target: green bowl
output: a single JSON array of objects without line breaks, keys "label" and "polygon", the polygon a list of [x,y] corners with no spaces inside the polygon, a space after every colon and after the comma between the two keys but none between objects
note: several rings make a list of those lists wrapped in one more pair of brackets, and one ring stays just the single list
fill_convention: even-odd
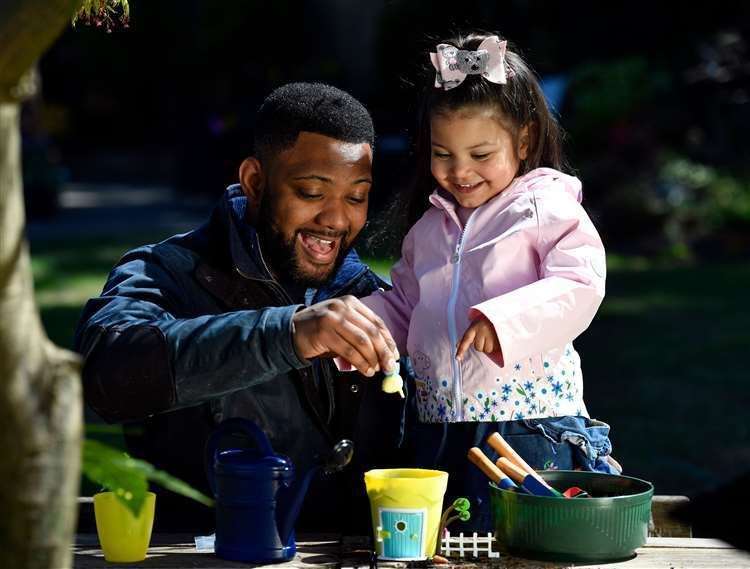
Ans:
[{"label": "green bowl", "polygon": [[572,486],[579,486],[593,497],[568,499],[536,496],[504,490],[490,483],[491,504],[498,548],[510,554],[534,559],[582,562],[596,562],[622,560],[633,556],[637,548],[646,543],[654,485],[646,481],[631,477],[579,471],[544,471],[539,474],[554,488],[561,492]]}]

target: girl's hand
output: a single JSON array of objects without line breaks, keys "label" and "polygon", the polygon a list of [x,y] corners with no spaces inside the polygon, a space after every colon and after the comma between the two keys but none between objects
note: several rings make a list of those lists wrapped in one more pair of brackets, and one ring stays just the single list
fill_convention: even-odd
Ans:
[{"label": "girl's hand", "polygon": [[471,324],[464,334],[457,346],[456,358],[460,361],[464,354],[472,344],[477,351],[489,354],[500,350],[500,343],[494,328],[488,319],[482,317]]}]

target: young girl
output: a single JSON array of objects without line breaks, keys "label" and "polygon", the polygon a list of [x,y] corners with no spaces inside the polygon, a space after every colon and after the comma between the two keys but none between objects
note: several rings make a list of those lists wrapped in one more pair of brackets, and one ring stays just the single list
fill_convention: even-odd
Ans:
[{"label": "young girl", "polygon": [[401,352],[409,355],[416,380],[416,406],[419,421],[412,433],[418,466],[447,470],[450,474],[447,502],[460,494],[471,498],[473,521],[460,529],[491,530],[486,478],[465,458],[470,446],[480,446],[493,461],[498,457],[485,442],[488,435],[498,431],[534,469],[580,469],[614,473],[620,470],[609,456],[608,425],[590,419],[584,402],[580,359],[571,342],[589,326],[604,296],[606,263],[602,242],[581,204],[581,182],[562,172],[561,134],[532,69],[497,36],[476,33],[444,40],[430,56],[434,72],[422,98],[417,145],[418,173],[422,175],[405,210],[412,225],[402,244],[402,257],[391,272],[393,289],[362,300],[386,322]]}]

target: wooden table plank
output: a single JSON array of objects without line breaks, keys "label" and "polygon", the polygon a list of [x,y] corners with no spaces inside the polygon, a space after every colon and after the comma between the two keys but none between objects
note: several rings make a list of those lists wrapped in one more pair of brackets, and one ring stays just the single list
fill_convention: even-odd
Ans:
[{"label": "wooden table plank", "polygon": [[[727,544],[717,540],[689,538],[649,538],[646,546],[637,550],[637,555],[632,559],[612,564],[576,565],[576,569],[582,569],[598,567],[636,569],[712,569],[750,569],[750,554],[736,550]],[[146,560],[135,564],[109,564],[104,560],[95,535],[78,536],[74,548],[74,568],[96,569],[117,567],[221,569],[248,568],[248,564],[219,559],[213,553],[196,551],[192,536],[178,535],[155,535]],[[268,565],[271,567],[290,567],[325,568],[329,567],[360,568],[369,567],[369,557],[366,550],[357,544],[368,541],[344,540],[344,548],[337,537],[325,536],[312,541],[305,537],[298,544],[298,555],[288,563]],[[435,566],[440,567],[511,569],[562,569],[572,566],[568,563],[548,563],[525,559],[502,556],[497,559],[489,559],[454,561],[451,565]],[[398,568],[407,567],[408,563],[380,562],[378,566],[384,568]],[[427,562],[411,564],[417,567],[429,567]]]}]

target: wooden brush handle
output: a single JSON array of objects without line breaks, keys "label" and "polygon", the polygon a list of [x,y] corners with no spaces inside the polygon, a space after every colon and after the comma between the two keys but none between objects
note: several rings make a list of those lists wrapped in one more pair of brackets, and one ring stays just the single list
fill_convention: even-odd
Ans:
[{"label": "wooden brush handle", "polygon": [[517,466],[524,470],[529,474],[533,474],[535,472],[502,437],[499,433],[494,433],[488,437],[487,442],[501,457],[505,457]]},{"label": "wooden brush handle", "polygon": [[490,460],[478,447],[473,447],[468,450],[467,458],[480,469],[492,482],[498,483],[507,476],[494,464]]},{"label": "wooden brush handle", "polygon": [[526,471],[522,469],[505,457],[500,457],[496,462],[496,467],[502,471],[518,484],[522,484],[525,477],[529,475]]},{"label": "wooden brush handle", "polygon": [[500,456],[506,458],[515,466],[521,469],[526,473],[532,476],[546,486],[548,485],[518,454],[502,437],[499,433],[494,433],[488,437],[487,442]]}]

